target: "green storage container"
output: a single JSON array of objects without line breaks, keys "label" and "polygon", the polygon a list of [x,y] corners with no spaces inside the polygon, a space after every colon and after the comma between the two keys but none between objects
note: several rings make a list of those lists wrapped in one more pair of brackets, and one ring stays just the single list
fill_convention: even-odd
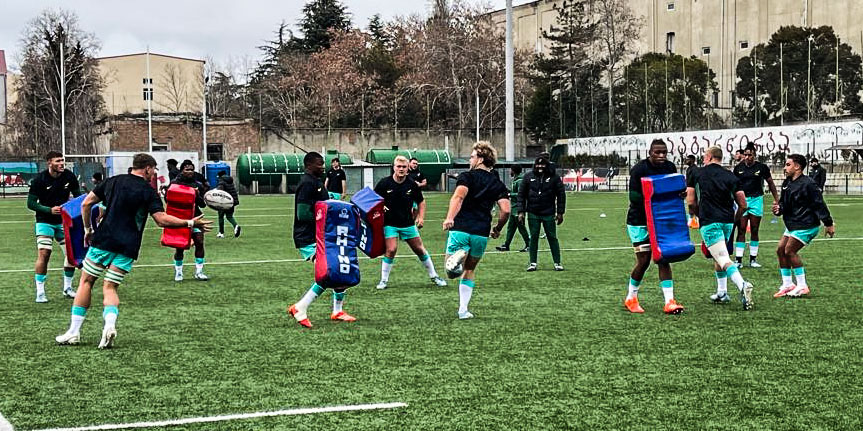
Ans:
[{"label": "green storage container", "polygon": [[428,188],[437,190],[442,174],[453,165],[450,154],[445,150],[405,150],[394,147],[389,149],[371,149],[367,154],[365,160],[370,163],[379,164],[387,164],[391,165],[397,155],[418,159],[421,172],[427,177],[428,183]]},{"label": "green storage container", "polygon": [[[258,181],[259,185],[270,186],[279,186],[283,175],[287,176],[287,186],[296,185],[304,172],[303,159],[306,154],[298,153],[245,153],[239,156],[236,165],[236,173],[241,184],[248,187],[254,181]],[[329,166],[327,162],[337,155],[344,166],[353,164],[351,157],[345,153],[327,152],[325,156],[325,166]]]}]

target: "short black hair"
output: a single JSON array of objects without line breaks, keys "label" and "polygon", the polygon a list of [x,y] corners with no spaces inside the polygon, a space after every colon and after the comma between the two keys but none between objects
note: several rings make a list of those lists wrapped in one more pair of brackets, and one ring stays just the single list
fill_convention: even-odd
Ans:
[{"label": "short black hair", "polygon": [[411,161],[415,161],[419,162],[419,161],[416,157],[412,157],[408,160]]},{"label": "short black hair", "polygon": [[149,154],[145,153],[139,153],[134,155],[131,169],[143,169],[147,167],[156,167],[157,163],[155,159]]},{"label": "short black hair", "polygon": [[92,175],[92,179],[96,181],[102,181],[103,179],[103,174],[100,172],[96,172]]},{"label": "short black hair", "polygon": [[812,159],[811,157],[810,163],[817,163],[819,162],[817,158],[813,157]]},{"label": "short black hair", "polygon": [[178,165],[178,161],[175,159],[171,158],[166,161],[166,164],[169,166],[176,166]]},{"label": "short black hair", "polygon": [[802,155],[798,154],[792,154],[788,156],[788,159],[791,159],[792,161],[800,166],[801,170],[806,168],[807,164],[806,157]]},{"label": "short black hair", "polygon": [[304,157],[303,162],[305,167],[311,166],[313,162],[320,161],[324,161],[323,157],[320,153],[316,152],[308,152]]},{"label": "short black hair", "polygon": [[46,154],[45,159],[46,161],[50,161],[51,159],[60,157],[64,157],[62,153],[55,151],[50,151]]},{"label": "short black hair", "polygon": [[742,149],[738,149],[736,152],[736,154],[743,154],[744,152],[744,150]]},{"label": "short black hair", "polygon": [[658,145],[667,146],[666,142],[663,140],[658,138],[653,140],[652,140],[649,147],[649,151],[653,149],[653,147]]},{"label": "short black hair", "polygon": [[334,162],[338,161],[340,164],[340,160],[339,157],[335,157],[331,159],[330,163],[332,164]]},{"label": "short black hair", "polygon": [[226,171],[222,170],[221,170],[217,173],[217,177],[220,177],[226,175]]},{"label": "short black hair", "polygon": [[694,155],[691,154],[687,156],[686,159],[689,160],[695,161],[696,159],[695,155]]},{"label": "short black hair", "polygon": [[549,162],[548,158],[541,156],[540,156],[535,159],[534,165],[541,164],[543,164],[547,166],[549,163]]},{"label": "short black hair", "polygon": [[183,161],[179,167],[180,170],[184,170],[186,166],[191,166],[194,171],[194,164],[191,160],[187,159]]},{"label": "short black hair", "polygon": [[757,152],[755,144],[753,142],[749,142],[746,146],[743,151],[745,151],[749,150],[753,152],[753,154]]},{"label": "short black hair", "polygon": [[521,174],[523,169],[522,166],[517,164],[511,166],[511,170],[516,174]]}]

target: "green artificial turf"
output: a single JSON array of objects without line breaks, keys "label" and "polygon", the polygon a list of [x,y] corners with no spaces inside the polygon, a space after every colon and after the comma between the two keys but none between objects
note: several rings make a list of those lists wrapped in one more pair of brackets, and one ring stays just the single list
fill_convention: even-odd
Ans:
[{"label": "green artificial turf", "polygon": [[[644,315],[631,315],[621,307],[634,257],[624,230],[626,195],[617,193],[569,195],[565,224],[559,230],[566,272],[553,272],[549,252],[540,253],[538,272],[526,273],[527,253],[493,251],[502,240],[491,240],[479,270],[471,308],[477,318],[459,322],[457,285],[435,288],[403,242],[387,290],[375,290],[380,274],[380,262],[361,258],[362,283],[348,291],[345,309],[359,319],[354,323],[330,322],[331,292],[326,292],[309,308],[313,329],[301,329],[284,310],[307,290],[313,278],[312,264],[300,261],[291,238],[292,196],[244,197],[236,218],[245,226],[241,238],[206,236],[208,282],[193,281],[193,267],[186,266],[186,282],[173,282],[172,250],[159,246],[160,231],[149,221],[140,260],[120,290],[121,301],[116,348],[104,352],[97,349],[101,328],[101,292],[97,288],[79,346],[56,347],[53,337],[67,330],[71,302],[60,295],[62,271],[49,272],[47,304],[34,304],[33,267],[35,256],[33,216],[23,199],[0,200],[0,271],[0,284],[4,299],[0,320],[0,412],[19,430],[121,423],[366,403],[405,402],[407,408],[252,419],[171,427],[188,430],[389,429],[644,429],[813,430],[860,429],[863,400],[860,259],[863,253],[863,197],[827,197],[837,224],[837,240],[817,241],[802,251],[812,295],[803,299],[772,299],[772,294],[780,282],[774,250],[783,228],[766,217],[762,226],[761,269],[743,268],[743,276],[755,283],[755,310],[743,313],[739,301],[715,306],[706,298],[716,290],[711,263],[698,255],[673,266],[677,298],[687,309],[681,316],[664,316],[656,269],[649,269],[640,292]],[[449,196],[429,193],[424,240],[440,273],[445,236],[440,227]],[[60,268],[58,248],[49,266]],[[523,246],[518,235],[511,248]]]}]

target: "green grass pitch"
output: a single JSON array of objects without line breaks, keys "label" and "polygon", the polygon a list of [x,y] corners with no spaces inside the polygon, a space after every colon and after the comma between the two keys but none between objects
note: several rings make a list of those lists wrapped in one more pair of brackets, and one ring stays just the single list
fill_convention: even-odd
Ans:
[{"label": "green grass pitch", "polygon": [[[209,282],[192,281],[193,268],[186,267],[187,282],[173,282],[172,251],[158,245],[160,231],[149,220],[140,261],[122,286],[116,348],[97,351],[101,327],[101,290],[97,289],[78,347],[57,347],[52,338],[67,329],[71,302],[60,295],[62,272],[49,272],[47,304],[34,304],[33,267],[35,252],[32,216],[22,199],[0,200],[0,285],[4,298],[0,321],[0,411],[18,430],[122,423],[365,403],[406,402],[407,408],[253,419],[173,427],[186,430],[400,429],[643,429],[812,430],[861,429],[863,342],[860,258],[863,254],[863,197],[828,197],[837,226],[837,240],[815,242],[802,253],[813,294],[806,299],[771,299],[779,280],[774,249],[782,228],[765,217],[762,234],[762,269],[743,268],[743,276],[755,283],[755,311],[742,312],[739,302],[715,306],[706,298],[716,289],[711,264],[698,255],[673,266],[677,299],[686,307],[685,315],[665,316],[655,267],[649,269],[640,296],[645,315],[630,315],[621,307],[633,258],[624,230],[625,194],[569,194],[567,217],[560,231],[565,272],[552,272],[549,252],[540,253],[539,272],[525,273],[526,253],[494,253],[495,239],[480,265],[471,309],[476,319],[457,321],[458,290],[453,280],[447,288],[432,287],[421,266],[402,242],[388,290],[376,291],[380,262],[361,258],[362,284],[349,290],[345,308],[359,319],[354,324],[330,322],[331,294],[327,292],[309,308],[314,329],[301,329],[284,310],[310,286],[313,265],[300,261],[291,239],[292,196],[244,197],[236,215],[245,228],[241,238],[217,239],[214,232],[206,237]],[[423,239],[441,273],[445,236],[440,227],[449,196],[431,193]],[[50,267],[60,267],[57,248]]]}]

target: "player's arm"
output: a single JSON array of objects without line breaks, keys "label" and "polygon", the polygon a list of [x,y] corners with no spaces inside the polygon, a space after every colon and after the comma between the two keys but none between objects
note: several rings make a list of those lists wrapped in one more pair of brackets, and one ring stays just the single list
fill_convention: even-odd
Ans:
[{"label": "player's arm", "polygon": [[695,188],[689,185],[686,189],[687,201],[690,215],[694,216],[698,216],[698,205],[696,195]]},{"label": "player's arm", "polygon": [[418,183],[415,187],[415,201],[417,205],[417,215],[415,219],[415,223],[418,228],[422,228],[424,224],[424,218],[426,207],[426,203],[423,195]]},{"label": "player's arm", "polygon": [[510,200],[506,197],[498,199],[497,204],[500,210],[498,214],[498,221],[496,225],[492,228],[491,237],[495,239],[499,237],[501,232],[503,228],[506,224],[510,216],[511,212],[511,205]]},{"label": "player's arm", "polygon": [[342,178],[341,183],[342,189],[341,187],[343,197],[347,195],[347,189],[346,180],[343,176],[343,180]]},{"label": "player's arm", "polygon": [[449,230],[454,225],[454,218],[459,212],[468,191],[467,185],[458,185],[455,190],[450,200],[446,218],[443,223],[443,230]]},{"label": "player's arm", "polygon": [[739,223],[742,217],[748,208],[744,192],[740,190],[737,190],[734,195],[738,208],[734,219],[735,223]]},{"label": "player's arm", "polygon": [[529,182],[525,175],[522,180],[519,186],[518,195],[519,210],[519,214],[517,215],[519,224],[524,224],[525,214],[527,210],[528,199],[529,195]]},{"label": "player's arm", "polygon": [[35,212],[39,213],[50,214],[54,213],[51,207],[46,206],[39,203],[39,198],[34,194],[28,194],[27,208]]},{"label": "player's arm", "polygon": [[164,228],[178,228],[185,227],[192,228],[192,227],[200,229],[205,232],[210,232],[212,221],[203,219],[203,214],[192,219],[183,219],[170,215],[163,211],[151,214],[151,216],[158,226]]},{"label": "player's arm", "polygon": [[84,227],[85,234],[84,241],[85,246],[89,245],[93,232],[91,217],[92,206],[99,204],[102,200],[98,195],[93,192],[89,192],[82,203],[82,223]]},{"label": "player's arm", "polygon": [[562,224],[566,206],[566,191],[560,176],[555,176],[556,197],[557,201],[557,208],[556,221],[558,225]]},{"label": "player's arm", "polygon": [[835,231],[834,222],[827,206],[823,199],[823,196],[816,184],[810,182],[808,193],[810,197],[810,204],[820,221],[824,224],[826,233],[828,236],[833,237]]}]

